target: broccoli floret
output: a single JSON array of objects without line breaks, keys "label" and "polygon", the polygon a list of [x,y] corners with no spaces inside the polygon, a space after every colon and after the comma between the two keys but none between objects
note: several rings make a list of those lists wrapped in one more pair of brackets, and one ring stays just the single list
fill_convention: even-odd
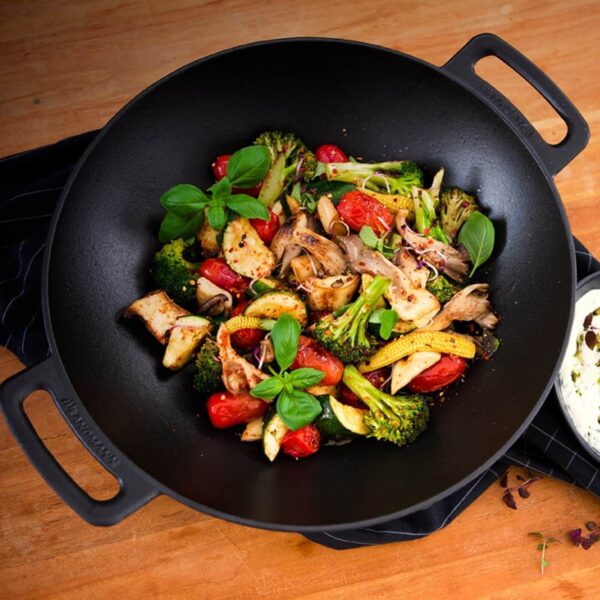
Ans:
[{"label": "broccoli floret", "polygon": [[369,437],[391,442],[401,446],[411,443],[427,428],[429,417],[429,409],[425,398],[420,395],[393,396],[378,389],[362,376],[354,366],[350,365],[345,367],[343,378],[343,383],[365,403],[369,409],[364,418],[364,422],[370,430]]},{"label": "broccoli floret", "polygon": [[453,242],[462,226],[473,212],[479,209],[475,198],[458,188],[450,188],[444,190],[441,195],[440,202],[440,220],[443,229],[450,242]]},{"label": "broccoli floret", "polygon": [[167,293],[176,303],[188,308],[194,305],[196,296],[195,285],[189,284],[198,268],[198,263],[192,263],[184,258],[184,253],[186,246],[182,239],[177,239],[164,246],[154,257],[153,274],[156,285]]},{"label": "broccoli floret", "polygon": [[370,337],[367,332],[368,321],[370,316],[375,309],[378,301],[383,295],[389,286],[389,281],[378,274],[366,289],[347,309],[342,315],[335,318],[329,317],[318,322],[314,331],[314,336],[322,345],[341,359],[344,363],[358,363],[367,359],[377,350],[377,343],[374,338]]},{"label": "broccoli floret", "polygon": [[213,339],[207,338],[197,354],[195,362],[194,387],[198,392],[207,397],[223,388],[223,384],[221,379],[222,369],[221,364],[218,357],[219,351],[217,344]]},{"label": "broccoli floret", "polygon": [[396,194],[410,196],[413,187],[423,187],[423,171],[412,161],[387,161],[378,163],[363,163],[357,162],[335,163],[329,163],[325,165],[325,173],[328,180],[333,181],[343,181],[381,193]]},{"label": "broccoli floret", "polygon": [[442,275],[439,275],[434,279],[426,284],[426,289],[436,297],[440,303],[444,304],[450,300],[454,295],[462,289],[461,287],[452,283]]},{"label": "broccoli floret", "polygon": [[284,133],[277,131],[267,131],[258,136],[254,143],[258,145],[263,145],[268,148],[271,159],[271,167],[263,183],[258,199],[267,207],[272,206],[286,188],[298,181],[303,180],[308,181],[314,176],[317,163],[314,153],[308,149],[299,137],[291,133]]}]

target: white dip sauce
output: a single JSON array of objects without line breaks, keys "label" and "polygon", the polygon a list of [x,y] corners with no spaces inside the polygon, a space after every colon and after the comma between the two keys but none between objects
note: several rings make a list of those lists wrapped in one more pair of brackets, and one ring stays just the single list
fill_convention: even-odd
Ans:
[{"label": "white dip sauce", "polygon": [[600,288],[588,292],[576,302],[574,320],[568,347],[559,374],[559,382],[564,402],[575,427],[590,446],[600,453]]}]

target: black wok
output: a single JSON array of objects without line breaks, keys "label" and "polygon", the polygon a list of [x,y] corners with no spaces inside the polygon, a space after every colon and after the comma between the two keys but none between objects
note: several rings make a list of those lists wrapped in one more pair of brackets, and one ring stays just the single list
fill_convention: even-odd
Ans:
[{"label": "black wok", "polygon": [[[496,36],[484,35],[475,38],[440,69],[398,52],[360,43],[322,39],[294,39],[259,43],[219,53],[182,68],[141,93],[104,128],[80,162],[62,196],[47,245],[43,286],[43,310],[52,355],[44,362],[10,379],[0,390],[1,407],[14,434],[45,479],[73,509],[92,524],[113,525],[158,494],[165,493],[197,509],[237,522],[267,528],[305,531],[365,526],[420,509],[466,484],[501,455],[529,423],[552,384],[571,318],[574,287],[574,258],[568,222],[551,178],[587,145],[588,129],[580,114],[557,87],[529,61]],[[324,142],[340,144],[348,153],[371,159],[411,158],[424,166],[429,178],[440,165],[447,167],[446,181],[477,193],[496,226],[497,242],[493,258],[477,277],[490,283],[495,307],[502,316],[500,353],[490,362],[477,364],[444,404],[434,409],[429,430],[406,449],[364,440],[342,447],[326,447],[313,459],[298,462],[283,458],[270,465],[257,445],[241,444],[235,435],[211,428],[186,374],[167,376],[159,367],[162,349],[140,325],[120,321],[121,310],[152,287],[148,269],[162,212],[158,199],[164,190],[183,181],[206,187],[210,181],[209,165],[215,156],[249,143],[259,131],[274,128],[296,132],[312,147]],[[122,490],[108,502],[93,501],[65,473],[46,450],[22,410],[25,395],[38,388],[48,389],[71,427],[97,459],[119,478]],[[567,122],[568,135],[558,146],[547,145],[523,116],[504,97],[474,74],[474,64],[487,54],[499,57],[531,83]]]}]

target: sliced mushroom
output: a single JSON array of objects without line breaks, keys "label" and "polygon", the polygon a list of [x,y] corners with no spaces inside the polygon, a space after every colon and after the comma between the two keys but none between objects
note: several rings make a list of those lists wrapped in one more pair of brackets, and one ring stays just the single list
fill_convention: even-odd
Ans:
[{"label": "sliced mushroom", "polygon": [[204,277],[200,277],[197,281],[196,288],[196,297],[200,313],[204,311],[203,307],[208,306],[208,309],[215,311],[222,308],[221,313],[217,312],[210,313],[206,312],[202,314],[223,314],[226,316],[230,315],[233,305],[233,299],[231,293],[219,287]]},{"label": "sliced mushroom", "polygon": [[223,314],[227,311],[229,300],[225,294],[217,294],[198,305],[198,314],[214,317]]},{"label": "sliced mushroom", "polygon": [[303,254],[296,257],[291,260],[290,265],[295,278],[298,284],[301,284],[308,279],[319,275],[319,266],[316,260],[308,254]]},{"label": "sliced mushroom", "polygon": [[489,284],[472,284],[459,291],[445,304],[442,310],[425,329],[433,331],[440,331],[450,326],[453,321],[474,321],[482,327],[486,329],[493,329],[497,326],[499,319],[494,313],[488,297]]},{"label": "sliced mushroom", "polygon": [[216,341],[219,352],[219,357],[222,367],[222,380],[225,387],[228,391],[236,395],[249,392],[254,387],[261,381],[269,377],[237,353],[233,348],[231,344],[230,335],[224,325],[221,325],[217,334]]},{"label": "sliced mushroom", "polygon": [[280,227],[271,243],[270,249],[279,264],[280,262],[279,274],[284,276],[289,268],[291,260],[300,255],[302,250],[300,246],[294,241],[294,234],[297,228],[308,226],[308,220],[305,212],[300,212],[294,217],[289,219]]},{"label": "sliced mushroom", "polygon": [[303,286],[307,293],[307,298],[310,309],[317,311],[333,311],[349,303],[360,285],[360,278],[356,275],[338,275],[324,278],[311,277],[304,282]]},{"label": "sliced mushroom", "polygon": [[409,383],[413,379],[418,375],[436,363],[441,359],[441,354],[434,352],[427,352],[416,352],[405,358],[398,361],[393,365],[391,375],[391,393],[395,394]]},{"label": "sliced mushroom", "polygon": [[407,276],[415,286],[424,288],[426,286],[429,275],[429,270],[424,266],[420,266],[418,262],[408,249],[403,248],[394,255],[394,262]]},{"label": "sliced mushroom", "polygon": [[163,290],[158,290],[149,293],[134,302],[124,311],[123,316],[127,318],[136,317],[142,320],[150,333],[162,344],[167,344],[167,334],[175,324],[178,318],[183,316],[190,315],[190,313],[176,304]]},{"label": "sliced mushroom", "polygon": [[342,221],[336,208],[331,199],[327,195],[322,195],[317,204],[317,213],[324,231],[329,235],[336,236],[346,235],[350,232],[348,226]]},{"label": "sliced mushroom", "polygon": [[339,247],[332,241],[324,237],[305,227],[299,227],[294,230],[294,241],[312,255],[321,265],[326,275],[337,275],[343,273],[347,265],[346,257]]}]

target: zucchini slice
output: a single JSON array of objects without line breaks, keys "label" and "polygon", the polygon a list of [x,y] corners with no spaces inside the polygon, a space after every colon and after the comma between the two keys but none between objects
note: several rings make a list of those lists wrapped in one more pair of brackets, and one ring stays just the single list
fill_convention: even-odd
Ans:
[{"label": "zucchini slice", "polygon": [[265,454],[272,463],[279,452],[281,445],[281,441],[289,429],[288,428],[277,413],[274,408],[264,417],[263,434],[262,432],[263,444],[263,449]]},{"label": "zucchini slice", "polygon": [[368,411],[343,404],[334,397],[330,396],[329,401],[333,412],[343,427],[355,434],[360,435],[367,435],[370,431],[364,422],[364,417]]},{"label": "zucchini slice", "polygon": [[330,400],[333,396],[326,394],[317,396],[317,400],[320,402],[322,409],[321,413],[314,422],[314,424],[325,441],[339,441],[352,439],[357,435],[342,425],[333,411]]},{"label": "zucchini slice", "polygon": [[172,370],[179,370],[190,361],[193,355],[211,329],[212,325],[211,321],[199,316],[190,315],[179,317],[176,321],[170,331],[168,342],[163,359],[163,366]]},{"label": "zucchini slice", "polygon": [[244,316],[257,317],[263,319],[276,319],[284,313],[288,313],[298,320],[301,326],[305,327],[308,321],[308,313],[305,305],[298,295],[291,291],[277,290],[278,291],[268,292],[263,294],[249,303],[244,311]]},{"label": "zucchini slice", "polygon": [[247,291],[247,295],[251,297],[251,298],[255,298],[265,293],[277,290],[282,287],[280,281],[275,278],[271,277],[267,277],[253,281],[250,284]]},{"label": "zucchini slice", "polygon": [[276,260],[274,255],[264,243],[246,218],[236,218],[226,226],[223,237],[222,248],[224,256],[230,268],[239,274],[254,279],[259,279],[268,277],[276,266]]}]

